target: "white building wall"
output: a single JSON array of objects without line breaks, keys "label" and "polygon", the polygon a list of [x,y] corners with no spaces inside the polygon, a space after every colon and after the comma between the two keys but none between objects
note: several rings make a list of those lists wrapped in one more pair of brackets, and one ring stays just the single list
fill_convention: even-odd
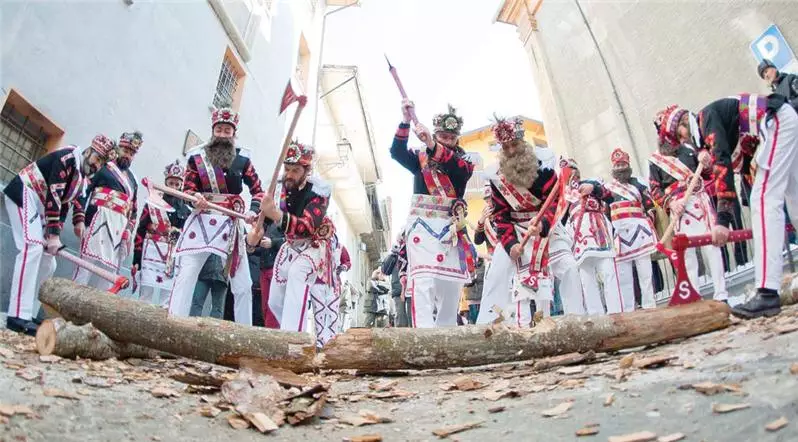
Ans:
[{"label": "white building wall", "polygon": [[[5,95],[13,88],[66,132],[62,144],[86,145],[98,131],[117,138],[123,131],[135,129],[143,132],[144,144],[132,167],[139,178],[146,176],[161,180],[165,164],[181,156],[187,130],[191,129],[205,141],[210,135],[210,110],[226,46],[235,49],[216,14],[208,2],[202,0],[150,2],[138,1],[129,7],[122,0],[85,2],[0,2],[0,87]],[[246,71],[240,108],[239,144],[251,150],[254,163],[265,185],[270,178],[289,118],[293,115],[296,104],[282,117],[277,116],[283,90],[296,65],[300,34],[304,35],[311,53],[307,92],[309,100],[296,134],[303,139],[311,139],[323,2],[315,0],[276,1],[271,23],[265,23],[251,48],[252,60],[242,64]],[[0,209],[0,311],[6,310],[15,250],[8,226],[5,208]],[[74,250],[77,244],[68,221],[64,231],[64,242]],[[230,1],[233,20],[240,20],[242,1]],[[71,276],[72,267],[61,261],[56,275]],[[142,201],[147,194],[142,190],[139,197]]]}]

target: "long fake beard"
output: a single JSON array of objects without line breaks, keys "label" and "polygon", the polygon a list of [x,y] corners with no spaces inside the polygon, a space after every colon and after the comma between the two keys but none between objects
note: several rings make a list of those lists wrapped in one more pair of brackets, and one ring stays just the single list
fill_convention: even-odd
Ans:
[{"label": "long fake beard", "polygon": [[235,158],[235,146],[233,143],[232,139],[225,137],[213,137],[205,149],[207,158],[212,165],[224,169],[229,169],[232,165]]},{"label": "long fake beard", "polygon": [[629,183],[632,175],[632,171],[631,167],[626,167],[624,168],[614,168],[611,172],[614,179],[622,183]]},{"label": "long fake beard", "polygon": [[664,155],[669,156],[675,156],[679,146],[671,144],[672,143],[666,142],[661,142],[659,146],[659,152]]},{"label": "long fake beard", "polygon": [[509,156],[505,150],[499,151],[499,170],[511,184],[525,189],[529,189],[537,178],[539,165],[538,160],[531,148],[527,147]]}]

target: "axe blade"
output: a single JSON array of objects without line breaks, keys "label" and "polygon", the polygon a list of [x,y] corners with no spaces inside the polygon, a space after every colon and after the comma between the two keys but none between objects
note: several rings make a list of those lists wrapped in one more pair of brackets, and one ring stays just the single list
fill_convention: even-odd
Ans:
[{"label": "axe blade", "polygon": [[146,187],[148,192],[147,203],[148,204],[157,208],[164,210],[168,212],[173,212],[174,208],[163,199],[163,193],[153,188],[152,183],[146,178],[142,179],[142,184]]},{"label": "axe blade", "polygon": [[390,70],[394,68],[392,64],[390,62],[387,56],[387,54],[384,54],[384,56],[389,67],[389,71]]}]

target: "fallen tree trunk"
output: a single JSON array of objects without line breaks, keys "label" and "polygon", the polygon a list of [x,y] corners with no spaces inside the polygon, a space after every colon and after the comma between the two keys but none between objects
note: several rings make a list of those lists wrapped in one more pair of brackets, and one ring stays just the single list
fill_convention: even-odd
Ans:
[{"label": "fallen tree trunk", "polygon": [[783,275],[780,293],[781,306],[792,305],[798,303],[798,273],[790,273]]},{"label": "fallen tree trunk", "polygon": [[463,367],[534,359],[577,352],[604,352],[658,343],[697,335],[727,327],[730,323],[728,305],[713,301],[703,301],[686,305],[598,317],[574,316],[543,320],[534,329],[514,329],[500,324],[488,326],[467,326],[433,329],[392,328],[388,329],[351,329],[331,340],[314,360],[314,344],[309,334],[275,331],[206,318],[171,318],[160,308],[114,296],[64,280],[47,280],[40,290],[40,300],[56,310],[66,319],[78,323],[89,322],[115,340],[134,343],[193,359],[233,366],[252,357],[262,359],[266,364],[299,372],[321,369],[395,370]]},{"label": "fallen tree trunk", "polygon": [[714,301],[701,301],[693,304],[603,316],[569,316],[553,319],[546,319],[532,329],[513,329],[502,325],[482,326],[465,326],[437,329],[414,329],[400,328],[378,329],[352,329],[336,337],[325,346],[319,362],[326,369],[390,370],[403,369],[423,369],[470,366],[526,360],[576,352],[606,352],[658,343],[698,335],[730,326],[729,308],[726,304]]},{"label": "fallen tree trunk", "polygon": [[211,318],[185,318],[169,317],[165,309],[137,301],[127,299],[96,289],[80,285],[66,279],[52,278],[43,283],[39,293],[39,301],[55,310],[65,319],[79,325],[90,323],[113,340],[136,344],[180,356],[237,368],[239,357],[260,358],[273,366],[299,372],[311,371],[316,348],[312,337],[305,333],[294,333],[249,326]]},{"label": "fallen tree trunk", "polygon": [[116,342],[90,324],[78,326],[66,321],[62,318],[46,319],[38,328],[35,340],[37,351],[42,355],[54,354],[61,357],[73,359],[77,357],[95,360],[104,360],[112,358],[123,359],[131,358],[148,359],[155,359],[163,354],[160,352],[140,345]]}]

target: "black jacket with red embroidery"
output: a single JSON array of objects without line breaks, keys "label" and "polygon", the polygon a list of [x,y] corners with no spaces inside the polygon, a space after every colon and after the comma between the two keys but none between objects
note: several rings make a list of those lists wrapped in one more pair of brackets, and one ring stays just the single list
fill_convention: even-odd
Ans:
[{"label": "black jacket with red embroidery", "polygon": [[134,244],[134,251],[133,264],[138,265],[140,269],[144,243],[148,232],[158,231],[157,233],[168,237],[170,228],[182,230],[184,224],[191,212],[190,206],[183,200],[170,195],[164,195],[163,199],[175,210],[167,212],[168,226],[159,226],[152,218],[149,204],[145,204],[136,230],[136,234]]},{"label": "black jacket with red embroidery", "polygon": [[[44,207],[45,207],[45,234],[59,235],[61,231],[69,210],[69,196],[74,195],[78,187],[82,185],[82,179],[80,175],[81,159],[75,156],[76,146],[66,146],[45,155],[35,162],[46,183]],[[18,174],[8,184],[2,192],[17,205],[23,207],[22,194],[24,184]]]},{"label": "black jacket with red embroidery", "polygon": [[[473,164],[466,159],[465,152],[459,147],[455,150],[449,149],[437,143],[434,149],[425,149],[431,164],[436,164],[439,171],[447,175],[451,181],[456,193],[457,198],[463,198],[467,183],[473,172]],[[414,194],[429,194],[421,169],[418,152],[408,150],[408,140],[410,129],[410,124],[401,123],[396,133],[390,150],[392,158],[413,174],[414,186]]]},{"label": "black jacket with red embroidery", "polygon": [[[677,192],[682,186],[686,186],[686,183],[680,183],[673,177],[651,161],[649,167],[649,185],[651,198],[661,207],[669,213],[670,209],[670,203],[673,196],[682,193]],[[686,167],[692,171],[696,171],[698,164],[698,159],[696,150],[685,145],[680,145],[677,149],[675,157],[683,163]],[[706,181],[712,180],[712,170],[705,168],[702,172],[702,178]]]},{"label": "black jacket with red embroidery", "polygon": [[[90,204],[92,195],[95,189],[103,187],[124,193],[127,193],[126,187],[119,180],[106,164],[94,174],[88,182],[84,194],[73,202],[73,225],[83,221],[87,226],[90,225],[93,218],[97,211],[97,205]],[[135,176],[129,168],[125,170],[122,170],[131,186],[131,193],[129,203],[128,223],[126,230],[128,237],[133,233],[137,219],[137,192],[138,186]]]},{"label": "black jacket with red embroidery", "polygon": [[290,191],[284,190],[280,206],[283,214],[279,227],[288,240],[312,238],[325,217],[330,195],[330,187],[326,184],[311,177],[302,189],[297,189]]},{"label": "black jacket with red embroidery", "polygon": [[[511,215],[514,210],[493,182],[491,182],[491,195],[493,207],[494,221],[499,241],[508,254],[514,245],[521,242],[517,236]],[[551,169],[538,169],[538,176],[528,190],[540,201],[539,205],[529,210],[534,211],[539,210],[549,194],[557,184],[557,174]],[[550,204],[541,220],[541,237],[547,236],[556,212],[557,204]]]},{"label": "black jacket with red embroidery", "polygon": [[[226,189],[220,193],[238,195],[242,193],[244,184],[246,184],[252,196],[250,210],[258,213],[263,195],[262,183],[245,149],[236,148],[236,155],[230,168],[220,168],[224,174]],[[184,192],[214,193],[213,189],[202,182],[197,164],[202,161],[200,154],[194,154],[188,158],[184,182]],[[209,172],[213,170],[208,163]]]}]

